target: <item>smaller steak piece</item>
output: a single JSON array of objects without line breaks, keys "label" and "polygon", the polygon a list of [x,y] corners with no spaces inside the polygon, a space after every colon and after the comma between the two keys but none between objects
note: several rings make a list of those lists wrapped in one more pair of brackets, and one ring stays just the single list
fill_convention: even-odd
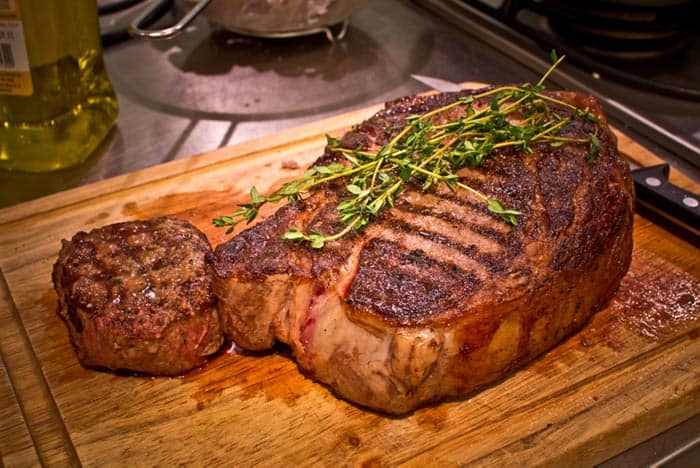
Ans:
[{"label": "smaller steak piece", "polygon": [[69,241],[65,240],[53,269],[53,281],[59,300],[59,315],[64,319],[80,362],[87,367],[100,367],[115,370],[121,369],[156,375],[177,375],[203,364],[208,356],[219,349],[223,341],[212,286],[212,268],[208,259],[211,248],[204,234],[188,222],[172,218],[162,217],[151,220],[112,224],[89,232],[79,232]]}]

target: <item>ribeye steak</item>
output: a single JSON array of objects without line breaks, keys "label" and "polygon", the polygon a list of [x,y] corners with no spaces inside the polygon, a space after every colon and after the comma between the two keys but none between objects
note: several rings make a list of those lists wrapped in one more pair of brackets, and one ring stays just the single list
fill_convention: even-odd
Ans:
[{"label": "ribeye steak", "polygon": [[[342,184],[322,186],[301,200],[284,205],[276,213],[217,247],[214,253],[215,287],[223,330],[239,347],[254,350],[268,349],[278,340],[289,345],[301,370],[350,401],[382,412],[401,414],[446,397],[463,395],[505,376],[547,350],[578,329],[612,297],[631,260],[634,192],[627,164],[618,153],[615,136],[608,127],[600,103],[591,96],[559,91],[551,94],[597,116],[600,155],[590,162],[585,144],[568,144],[558,147],[537,143],[532,154],[511,148],[500,149],[480,167],[460,169],[460,178],[521,213],[517,227],[503,222],[467,191],[440,187],[423,192],[420,187],[407,187],[391,208],[384,211],[362,231],[352,233],[319,249],[281,239],[292,225],[305,231],[338,232],[342,227],[335,205],[346,195]],[[404,127],[407,115],[424,114],[472,91],[398,99],[342,137],[341,147],[378,148]],[[594,125],[577,119],[563,130],[569,136],[587,138]],[[340,159],[338,152],[328,148],[316,165]]]}]

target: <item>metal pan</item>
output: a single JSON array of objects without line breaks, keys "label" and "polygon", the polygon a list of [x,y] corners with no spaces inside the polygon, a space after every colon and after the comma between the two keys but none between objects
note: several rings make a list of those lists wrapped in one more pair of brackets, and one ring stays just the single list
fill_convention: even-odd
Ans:
[{"label": "metal pan", "polygon": [[[288,37],[319,33],[325,33],[330,41],[342,39],[347,28],[347,22],[349,15],[366,4],[365,0],[177,0],[180,4],[190,9],[175,25],[159,29],[145,29],[143,25],[153,10],[157,9],[162,3],[170,0],[153,1],[151,8],[147,8],[130,25],[129,32],[132,36],[145,39],[169,39],[181,33],[200,13],[211,22],[234,32],[259,37]],[[340,30],[336,31],[330,27],[341,24]]]}]

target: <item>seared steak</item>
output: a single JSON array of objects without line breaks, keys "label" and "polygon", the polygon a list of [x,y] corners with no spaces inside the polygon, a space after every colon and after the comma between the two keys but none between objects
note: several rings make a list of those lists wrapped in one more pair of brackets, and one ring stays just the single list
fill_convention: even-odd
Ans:
[{"label": "seared steak", "polygon": [[204,363],[207,357],[219,349],[222,339],[212,287],[212,270],[207,256],[212,251],[204,234],[188,222],[170,218],[157,218],[152,220],[120,223],[106,226],[88,233],[79,232],[69,241],[65,241],[53,270],[53,279],[59,300],[59,314],[65,321],[73,344],[81,363],[86,366],[128,370],[157,375],[173,375],[180,374]]},{"label": "seared steak", "polygon": [[[478,169],[461,169],[460,178],[510,208],[523,212],[516,227],[506,224],[467,191],[442,187],[424,193],[419,187],[409,187],[365,229],[329,243],[319,251],[281,239],[292,225],[308,232],[334,233],[342,228],[335,205],[346,195],[342,184],[328,184],[283,207],[272,216],[217,247],[214,253],[215,285],[223,331],[240,347],[257,350],[270,348],[277,339],[289,345],[301,370],[353,403],[396,415],[450,396],[463,395],[506,375],[550,348],[575,331],[610,299],[630,264],[632,246],[633,188],[627,165],[617,151],[615,137],[609,130],[599,102],[590,96],[562,92],[555,95],[581,109],[588,108],[598,119],[599,156],[590,161],[585,144],[568,144],[555,148],[543,143],[535,145],[531,154],[512,148],[500,149]],[[387,104],[386,108],[345,135],[341,147],[371,149],[383,145],[405,125],[407,116],[431,111],[470,93],[466,92],[405,98]],[[575,120],[561,133],[582,139],[595,130],[593,124]],[[340,160],[338,152],[328,148],[317,164]]]}]

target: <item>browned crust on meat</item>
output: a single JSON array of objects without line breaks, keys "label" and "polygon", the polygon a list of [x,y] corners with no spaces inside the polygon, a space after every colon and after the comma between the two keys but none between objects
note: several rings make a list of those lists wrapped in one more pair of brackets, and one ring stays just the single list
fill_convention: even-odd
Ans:
[{"label": "browned crust on meat", "polygon": [[[452,192],[444,188],[426,194],[410,186],[399,198],[395,207],[381,214],[367,230],[357,235],[365,239],[359,269],[344,299],[356,309],[356,315],[394,325],[411,326],[449,319],[481,304],[514,296],[526,284],[548,282],[547,277],[591,264],[615,235],[631,223],[632,185],[628,169],[617,151],[615,136],[608,128],[599,102],[590,96],[561,92],[558,96],[584,109],[589,109],[599,120],[600,156],[593,162],[587,161],[587,145],[581,144],[554,149],[545,144],[536,145],[533,155],[511,150],[499,151],[479,169],[464,169],[460,173],[467,183],[523,213],[517,227],[508,226],[465,191]],[[214,263],[219,277],[260,278],[270,274],[286,274],[311,278],[336,277],[335,272],[344,262],[356,238],[351,236],[329,245],[320,252],[282,240],[281,236],[291,225],[309,231],[336,232],[341,228],[335,208],[340,190],[336,186],[312,194],[308,200],[283,207],[278,214],[217,248]],[[387,109],[359,125],[343,137],[341,145],[348,147],[380,145],[403,126],[405,116],[425,112],[453,101],[464,92],[405,98],[387,104]],[[596,127],[578,120],[564,129],[563,135],[584,139]],[[318,163],[326,163],[339,156],[328,149]],[[421,217],[441,225],[441,230],[421,223]]]},{"label": "browned crust on meat", "polygon": [[[510,149],[499,151],[480,168],[460,170],[460,177],[480,191],[523,213],[515,227],[506,224],[466,191],[451,191],[443,187],[428,192],[409,186],[397,199],[394,207],[384,211],[364,230],[327,245],[320,251],[281,239],[289,227],[333,233],[341,228],[335,207],[343,193],[342,185],[328,185],[216,248],[213,260],[225,334],[246,349],[268,349],[276,339],[289,344],[301,370],[331,387],[338,395],[357,404],[398,415],[428,403],[470,392],[503,376],[542,353],[579,328],[611,299],[631,261],[634,191],[627,164],[618,153],[614,134],[608,128],[600,103],[592,97],[562,91],[555,95],[598,116],[599,127],[578,121],[564,128],[562,134],[581,139],[596,131],[601,150],[596,160],[588,161],[586,144],[568,144],[558,148],[537,144],[530,155]],[[402,128],[408,115],[424,113],[454,100],[467,92],[403,98],[388,104],[385,110],[357,126],[342,138],[341,145],[348,148],[376,149]],[[340,156],[328,148],[316,164],[338,160]]]},{"label": "browned crust on meat", "polygon": [[83,365],[115,369],[127,369],[150,374],[178,374],[203,363],[221,345],[222,340],[212,283],[212,269],[208,259],[211,249],[205,235],[188,222],[172,218],[158,218],[151,220],[112,224],[89,232],[79,232],[69,241],[65,240],[53,269],[53,279],[59,302],[59,314],[67,324],[72,342]]}]

